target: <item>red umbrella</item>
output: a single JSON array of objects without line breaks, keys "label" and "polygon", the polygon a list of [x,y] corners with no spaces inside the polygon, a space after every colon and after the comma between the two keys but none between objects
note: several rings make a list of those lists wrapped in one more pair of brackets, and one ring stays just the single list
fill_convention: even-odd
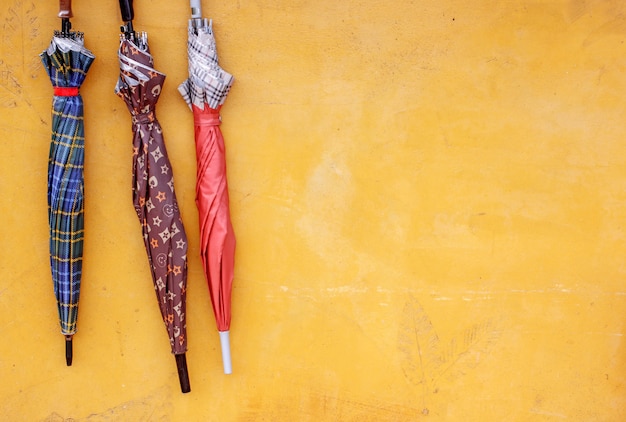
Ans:
[{"label": "red umbrella", "polygon": [[149,51],[146,32],[139,36],[132,28],[133,11],[132,0],[120,0],[120,5],[125,23],[119,53],[120,75],[115,92],[125,101],[132,116],[133,144],[133,203],[140,222],[160,311],[168,333],[172,352],[176,359],[182,393],[190,392],[190,388],[185,355],[187,348],[186,323],[187,241],[174,189],[172,166],[168,158],[161,127],[156,117],[155,107],[166,76],[154,68],[153,59]]},{"label": "red umbrella", "polygon": [[219,67],[218,60],[211,23],[201,17],[200,0],[191,0],[192,18],[189,22],[188,51],[189,69],[189,78],[179,86],[179,90],[193,112],[195,133],[197,168],[196,202],[199,214],[201,259],[208,284],[212,304],[221,341],[224,371],[227,375],[232,372],[229,335],[231,318],[231,295],[234,271],[235,238],[230,216],[224,140],[219,126],[221,122],[219,111],[224,102],[233,82],[233,76],[229,74]]}]

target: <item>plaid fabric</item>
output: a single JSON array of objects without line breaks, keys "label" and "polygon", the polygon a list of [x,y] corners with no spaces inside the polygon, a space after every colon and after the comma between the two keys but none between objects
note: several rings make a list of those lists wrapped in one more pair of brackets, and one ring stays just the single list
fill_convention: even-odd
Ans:
[{"label": "plaid fabric", "polygon": [[188,58],[189,78],[177,88],[191,109],[192,104],[204,110],[205,103],[211,108],[216,109],[224,103],[235,78],[219,66],[215,40],[213,35],[212,22],[209,26],[199,29],[197,35],[191,27],[188,37]]},{"label": "plaid fabric", "polygon": [[[57,301],[62,335],[73,335],[76,331],[76,326],[81,279],[84,231],[84,208],[83,204],[84,184],[83,174],[84,152],[83,102],[81,95],[75,96],[54,96],[52,107],[52,131],[48,167],[48,210],[50,233],[50,260],[54,291]],[[79,87],[85,79],[87,71],[95,58],[83,45],[82,39],[74,39],[54,37],[49,48],[39,55],[54,87]]]}]

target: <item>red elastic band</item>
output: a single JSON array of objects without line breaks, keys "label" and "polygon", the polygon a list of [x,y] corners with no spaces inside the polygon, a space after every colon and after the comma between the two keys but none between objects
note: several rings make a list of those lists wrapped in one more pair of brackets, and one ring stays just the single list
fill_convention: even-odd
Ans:
[{"label": "red elastic band", "polygon": [[57,96],[77,96],[79,93],[78,87],[54,87],[54,95]]}]

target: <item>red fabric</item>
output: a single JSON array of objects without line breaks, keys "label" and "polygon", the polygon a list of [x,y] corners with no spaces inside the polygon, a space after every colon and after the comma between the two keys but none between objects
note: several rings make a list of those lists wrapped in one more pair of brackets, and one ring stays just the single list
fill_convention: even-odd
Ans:
[{"label": "red fabric", "polygon": [[200,248],[201,258],[207,281],[219,332],[229,330],[231,317],[231,295],[234,271],[235,237],[230,217],[228,188],[227,183],[224,139],[219,126],[220,122],[219,109],[211,109],[205,104],[204,110],[193,105],[197,164],[196,202],[199,214],[200,232]]},{"label": "red fabric", "polygon": [[72,96],[77,96],[79,95],[79,91],[78,87],[54,87],[54,95],[57,96],[63,96],[67,97]]}]

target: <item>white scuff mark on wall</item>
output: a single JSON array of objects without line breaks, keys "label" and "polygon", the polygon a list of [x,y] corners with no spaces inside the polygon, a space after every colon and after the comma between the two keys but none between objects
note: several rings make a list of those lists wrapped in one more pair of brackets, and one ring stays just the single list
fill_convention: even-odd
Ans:
[{"label": "white scuff mark on wall", "polygon": [[482,296],[471,296],[473,297],[463,296],[462,299],[463,301],[467,301],[480,300],[490,300],[494,298],[490,295],[484,295]]},{"label": "white scuff mark on wall", "polygon": [[571,289],[559,288],[552,288],[548,289],[510,289],[509,292],[512,293],[520,293],[524,294],[533,293],[537,293],[541,294],[550,293],[560,292],[561,293],[573,293],[575,292]]},{"label": "white scuff mark on wall", "polygon": [[358,293],[368,293],[370,289],[366,287],[357,287],[349,285],[345,285],[343,286],[333,287],[329,287],[325,289],[326,292],[336,294],[351,293],[349,294]]},{"label": "white scuff mark on wall", "polygon": [[[347,285],[340,285],[342,286],[330,287],[323,287],[315,288],[311,287],[291,288],[284,286],[279,287],[282,292],[288,292],[291,296],[304,297],[310,297],[326,295],[334,296],[360,294],[366,294],[370,292],[370,289],[366,287]],[[266,298],[274,298],[275,294],[267,294]]]},{"label": "white scuff mark on wall", "polygon": [[559,413],[545,411],[537,409],[530,409],[530,413],[547,416],[553,417],[557,417],[563,419],[567,419],[567,416],[563,414]]},{"label": "white scuff mark on wall", "polygon": [[[352,284],[345,284],[332,286],[298,287],[283,285],[278,286],[279,290],[292,296],[309,297],[329,296],[333,297],[338,296],[365,295],[375,292],[380,295],[403,295],[408,293],[422,295],[427,295],[434,301],[451,301],[460,300],[465,302],[494,300],[499,297],[508,295],[549,294],[585,294],[585,289],[579,290],[568,288],[559,285],[554,288],[538,289],[530,289],[474,290],[470,289],[462,290],[456,290],[448,289],[423,291],[405,287],[391,288],[379,285],[371,286],[356,282]],[[606,295],[626,296],[626,292],[611,292]],[[359,279],[363,274],[359,274],[355,279]],[[272,293],[266,297],[276,297]],[[362,273],[368,273],[364,269]]]},{"label": "white scuff mark on wall", "polygon": [[352,182],[352,175],[338,144],[332,144],[321,157],[317,166],[312,169],[308,178],[304,195],[304,208],[302,217],[296,223],[297,230],[304,238],[309,247],[322,259],[329,262],[335,262],[350,256],[352,248],[349,239],[341,235],[342,226],[346,220],[353,212],[351,205],[353,201],[354,189]]}]

